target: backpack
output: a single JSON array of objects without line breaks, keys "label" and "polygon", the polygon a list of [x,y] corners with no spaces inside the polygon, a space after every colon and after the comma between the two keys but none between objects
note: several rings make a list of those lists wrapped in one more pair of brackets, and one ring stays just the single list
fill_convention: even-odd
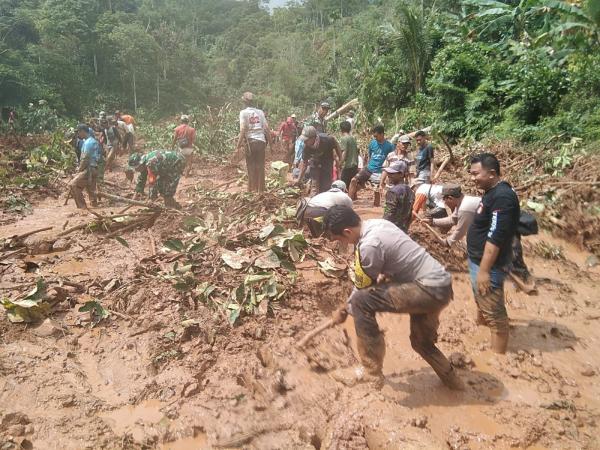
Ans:
[{"label": "backpack", "polygon": [[187,131],[188,127],[186,126],[185,130],[184,135],[177,140],[177,145],[178,143],[179,148],[188,148],[190,145],[187,135]]}]

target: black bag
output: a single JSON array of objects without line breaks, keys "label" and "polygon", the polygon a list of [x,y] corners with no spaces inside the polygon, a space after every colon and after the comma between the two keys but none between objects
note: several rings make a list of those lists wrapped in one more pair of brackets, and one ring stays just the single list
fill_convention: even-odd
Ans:
[{"label": "black bag", "polygon": [[532,214],[522,211],[521,211],[519,219],[518,229],[517,230],[518,234],[522,236],[526,236],[538,234],[539,229],[538,228],[538,224],[536,218]]}]

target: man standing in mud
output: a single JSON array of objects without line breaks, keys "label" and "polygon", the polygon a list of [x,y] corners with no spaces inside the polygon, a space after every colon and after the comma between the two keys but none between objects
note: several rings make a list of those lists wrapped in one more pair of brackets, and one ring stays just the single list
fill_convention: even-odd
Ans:
[{"label": "man standing in mud", "polygon": [[133,180],[133,174],[134,170],[140,173],[136,186],[136,195],[143,195],[146,184],[149,184],[149,196],[151,200],[156,200],[159,193],[164,199],[165,207],[178,209],[181,207],[174,198],[179,182],[185,167],[185,160],[181,153],[174,151],[156,150],[143,155],[136,153],[131,154],[128,161],[128,167],[126,170],[126,175],[129,180]]},{"label": "man standing in mud", "polygon": [[248,192],[255,192],[262,193],[265,189],[265,174],[264,170],[266,145],[271,143],[271,132],[267,123],[264,112],[254,106],[254,95],[250,92],[245,92],[242,97],[245,107],[240,113],[239,117],[240,127],[240,132],[237,146],[238,150],[244,148],[248,175]]},{"label": "man standing in mud", "polygon": [[70,183],[71,193],[78,209],[85,209],[87,206],[83,194],[83,188],[87,191],[92,206],[97,206],[96,186],[98,173],[98,167],[101,161],[102,155],[102,151],[100,143],[96,140],[93,132],[87,124],[79,124],[76,129],[77,137],[82,142],[80,158],[77,173]]},{"label": "man standing in mud", "polygon": [[489,326],[491,333],[491,347],[495,353],[506,353],[509,336],[509,322],[505,304],[503,285],[512,258],[512,242],[518,228],[520,211],[517,195],[508,183],[500,179],[500,165],[498,159],[492,153],[483,153],[471,158],[470,176],[478,189],[482,190],[484,194],[467,234],[467,245],[469,270],[475,299],[478,309],[477,324]]},{"label": "man standing in mud", "polygon": [[387,220],[377,219],[362,221],[353,209],[345,206],[334,206],[324,215],[324,230],[331,240],[355,246],[355,289],[349,298],[348,303],[333,314],[334,323],[342,323],[349,313],[353,315],[357,337],[357,345],[362,366],[335,371],[332,378],[350,386],[360,382],[374,382],[380,388],[384,379],[382,371],[385,348],[385,341],[376,319],[376,312],[410,314],[410,339],[413,349],[426,360],[447,387],[457,390],[464,390],[464,385],[448,360],[436,346],[439,315],[452,299],[452,278],[442,265],[395,225]]},{"label": "man standing in mud", "polygon": [[329,190],[332,183],[333,171],[333,166],[335,161],[338,175],[340,173],[339,164],[342,154],[341,148],[335,138],[325,133],[319,133],[315,127],[311,126],[305,126],[299,140],[303,141],[305,146],[303,152],[300,172],[297,184],[301,184],[303,180],[307,168],[310,168],[311,189],[311,195],[315,195]]}]

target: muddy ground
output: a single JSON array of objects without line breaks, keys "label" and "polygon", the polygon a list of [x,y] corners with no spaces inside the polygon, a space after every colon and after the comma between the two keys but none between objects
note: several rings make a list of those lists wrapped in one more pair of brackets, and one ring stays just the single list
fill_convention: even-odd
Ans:
[{"label": "muddy ground", "polygon": [[[574,245],[544,233],[525,240],[526,260],[537,279],[539,294],[529,297],[507,282],[507,301],[511,322],[509,353],[501,357],[490,352],[487,329],[474,325],[475,307],[466,272],[453,271],[455,299],[441,316],[440,347],[450,357],[468,386],[466,392],[450,392],[410,347],[407,316],[383,315],[379,318],[386,335],[385,384],[380,392],[363,385],[350,389],[331,379],[329,371],[356,364],[355,338],[351,318],[341,327],[326,331],[303,353],[293,345],[345,299],[351,285],[347,278],[326,277],[318,268],[316,259],[308,257],[298,265],[299,278],[275,310],[263,315],[242,317],[232,328],[223,313],[174,289],[169,282],[156,278],[156,273],[174,264],[162,255],[153,259],[153,243],[169,239],[179,218],[163,214],[149,230],[122,233],[128,247],[99,233],[76,232],[67,236],[60,252],[16,255],[0,261],[2,295],[13,299],[28,291],[37,277],[72,282],[58,287],[59,300],[48,321],[40,326],[12,324],[0,313],[0,448],[72,449],[93,448],[207,449],[212,448],[289,449],[475,449],[502,448],[600,449],[600,361],[597,348],[600,342],[599,268],[586,265],[589,254]],[[49,197],[35,203],[31,214],[0,226],[0,239],[50,225],[54,229],[28,238],[28,248],[56,236],[58,230],[94,219],[89,213],[76,211],[72,202],[62,207],[64,199]],[[184,207],[196,201],[193,186],[215,187],[236,173],[207,162],[182,183],[177,197]],[[112,314],[92,329],[88,313],[78,312],[83,303],[97,297]],[[371,207],[372,192],[362,192],[356,207],[363,218],[381,217],[381,208]],[[318,259],[326,259],[332,251],[320,241],[311,242]],[[119,170],[106,177],[125,192],[129,189]],[[124,205],[105,202],[96,211],[103,215],[123,209]],[[234,183],[222,188],[234,193],[243,189]],[[557,254],[540,249],[563,249]],[[427,241],[422,230],[416,235]],[[236,214],[223,204],[226,213]]]}]

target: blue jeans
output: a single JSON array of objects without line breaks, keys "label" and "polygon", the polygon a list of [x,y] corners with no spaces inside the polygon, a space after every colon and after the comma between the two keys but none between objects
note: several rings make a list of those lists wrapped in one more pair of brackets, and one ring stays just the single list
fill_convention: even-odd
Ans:
[{"label": "blue jeans", "polygon": [[[507,273],[501,269],[493,268],[490,271],[490,280],[492,288],[495,289],[503,290],[503,286]],[[474,293],[477,289],[477,284],[476,280],[480,269],[479,265],[472,261],[473,260],[468,259],[468,264],[470,276],[472,286]]]},{"label": "blue jeans", "polygon": [[496,333],[507,334],[509,327],[509,321],[505,305],[503,285],[507,274],[503,269],[493,268],[490,272],[491,291],[483,295],[478,292],[476,279],[480,269],[479,265],[469,259],[468,263],[473,292],[480,316],[486,324]]}]

